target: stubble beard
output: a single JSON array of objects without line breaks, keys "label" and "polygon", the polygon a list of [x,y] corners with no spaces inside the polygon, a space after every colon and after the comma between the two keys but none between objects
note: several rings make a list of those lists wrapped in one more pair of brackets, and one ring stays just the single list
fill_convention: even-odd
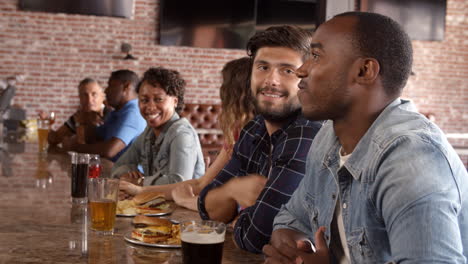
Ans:
[{"label": "stubble beard", "polygon": [[295,101],[293,100],[288,101],[277,109],[274,109],[274,105],[268,103],[266,106],[265,104],[261,105],[256,98],[254,102],[257,114],[262,115],[264,119],[270,122],[276,123],[280,123],[284,122],[288,120],[298,112],[301,108],[297,97]]}]

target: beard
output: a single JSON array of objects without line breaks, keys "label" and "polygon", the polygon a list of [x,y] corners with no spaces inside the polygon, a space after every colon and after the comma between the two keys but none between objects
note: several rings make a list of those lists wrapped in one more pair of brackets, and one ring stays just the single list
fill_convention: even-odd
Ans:
[{"label": "beard", "polygon": [[281,123],[288,120],[299,112],[301,108],[300,104],[298,100],[297,95],[296,97],[288,101],[282,105],[276,107],[272,104],[268,103],[260,104],[256,98],[254,101],[256,113],[262,115],[264,118],[266,120],[273,123]]}]

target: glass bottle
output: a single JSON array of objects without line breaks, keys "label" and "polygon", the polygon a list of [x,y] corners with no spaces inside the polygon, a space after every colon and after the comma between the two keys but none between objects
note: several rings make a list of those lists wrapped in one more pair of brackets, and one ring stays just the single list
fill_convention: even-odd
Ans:
[{"label": "glass bottle", "polygon": [[88,177],[89,178],[99,178],[101,174],[102,169],[100,157],[98,154],[90,154],[89,170]]}]

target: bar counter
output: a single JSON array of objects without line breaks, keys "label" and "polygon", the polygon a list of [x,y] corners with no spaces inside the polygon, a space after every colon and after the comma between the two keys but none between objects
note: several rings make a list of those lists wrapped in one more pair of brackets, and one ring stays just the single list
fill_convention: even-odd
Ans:
[{"label": "bar counter", "polygon": [[[39,154],[37,144],[31,143],[22,143],[10,144],[2,143],[0,151],[0,263],[182,263],[181,249],[171,249],[148,247],[135,245],[125,241],[123,237],[131,231],[131,225],[132,217],[117,217],[115,233],[111,236],[101,236],[93,233],[89,228],[88,210],[87,206],[72,205],[70,191],[70,159],[67,154],[50,151],[45,154]],[[232,240],[232,232],[227,231],[223,254],[223,263],[229,264],[240,263],[263,263],[263,256],[252,254],[236,248]],[[179,221],[199,219],[198,213],[178,207],[168,218]],[[104,171],[108,171],[111,165],[104,161]]]}]

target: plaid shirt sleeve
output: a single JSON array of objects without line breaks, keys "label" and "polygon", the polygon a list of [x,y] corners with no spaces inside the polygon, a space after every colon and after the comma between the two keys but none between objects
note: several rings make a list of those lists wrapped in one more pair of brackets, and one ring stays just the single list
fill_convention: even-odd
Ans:
[{"label": "plaid shirt sleeve", "polygon": [[307,155],[313,139],[319,128],[315,129],[310,127],[299,126],[292,129],[285,135],[286,139],[278,143],[274,150],[270,173],[265,187],[262,191],[254,205],[241,211],[234,229],[234,238],[238,246],[241,248],[254,253],[261,253],[263,246],[269,242],[272,231],[273,220],[283,204],[287,202],[300,183],[305,173],[305,163]]},{"label": "plaid shirt sleeve", "polygon": [[238,157],[236,151],[233,151],[231,158],[228,163],[223,169],[215,178],[215,179],[202,190],[199,195],[198,202],[198,206],[200,217],[205,220],[209,220],[210,219],[205,207],[205,200],[206,196],[209,191],[222,185],[229,181],[232,178],[236,177],[238,171],[241,166],[241,162]]},{"label": "plaid shirt sleeve", "polygon": [[253,133],[248,129],[244,129],[239,140],[235,145],[231,159],[225,167],[212,182],[201,191],[198,201],[199,212],[202,219],[210,219],[205,207],[205,199],[208,192],[217,187],[224,184],[234,177],[241,177],[250,173],[257,173],[268,176],[268,181],[253,206],[246,208],[240,212],[234,230],[234,239],[240,248],[256,253],[261,253],[262,247],[269,242],[272,230],[273,220],[283,204],[288,201],[304,176],[306,158],[313,139],[320,128],[322,124],[303,120],[301,124],[297,124],[271,139],[274,147],[271,156],[271,166],[266,170],[262,170],[264,163],[257,167],[257,171],[252,171],[246,163],[256,162],[247,152],[259,146],[255,142]]},{"label": "plaid shirt sleeve", "polygon": [[[256,119],[249,122],[243,129],[240,134],[239,138],[235,144],[233,150],[231,157],[229,161],[222,170],[215,178],[215,179],[202,190],[199,195],[198,202],[198,208],[200,216],[202,219],[206,220],[210,219],[205,207],[205,200],[206,196],[209,191],[222,185],[229,181],[231,179],[240,175],[245,175],[245,160],[249,155],[246,150],[251,150],[251,145],[255,137],[255,133],[254,132],[259,123],[257,119]],[[245,149],[240,150],[240,145],[249,146]]]}]

